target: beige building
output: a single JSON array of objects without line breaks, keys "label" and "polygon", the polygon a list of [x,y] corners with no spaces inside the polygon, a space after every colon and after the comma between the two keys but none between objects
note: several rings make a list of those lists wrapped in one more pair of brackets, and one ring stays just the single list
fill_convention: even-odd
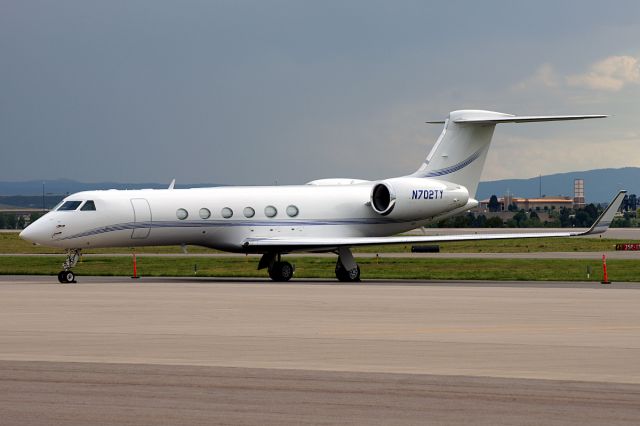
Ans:
[{"label": "beige building", "polygon": [[[572,209],[574,201],[572,197],[557,196],[555,197],[528,198],[514,197],[509,195],[504,197],[498,197],[498,201],[500,205],[499,211],[507,211],[510,204],[515,204],[517,209],[517,210],[534,211],[557,210],[563,207]],[[488,211],[489,198],[484,200],[480,201],[479,207],[480,211]]]}]

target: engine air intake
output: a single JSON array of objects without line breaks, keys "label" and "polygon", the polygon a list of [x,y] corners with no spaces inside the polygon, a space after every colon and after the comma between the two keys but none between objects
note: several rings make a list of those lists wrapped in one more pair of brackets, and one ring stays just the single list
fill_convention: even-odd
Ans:
[{"label": "engine air intake", "polygon": [[395,194],[393,194],[392,189],[383,183],[379,183],[373,187],[371,198],[371,204],[374,211],[379,214],[384,215],[388,215],[392,211],[395,204]]}]

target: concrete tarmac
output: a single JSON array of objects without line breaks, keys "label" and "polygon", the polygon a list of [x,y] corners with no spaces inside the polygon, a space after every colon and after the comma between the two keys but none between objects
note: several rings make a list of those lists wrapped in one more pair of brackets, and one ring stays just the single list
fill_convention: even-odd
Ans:
[{"label": "concrete tarmac", "polygon": [[1,277],[0,282],[0,424],[319,424],[638,424],[640,412],[640,284],[626,284],[609,287],[576,283],[367,282],[353,286],[315,280],[278,284],[257,280],[145,279],[82,277],[82,284],[64,285],[54,283],[56,277]]},{"label": "concrete tarmac", "polygon": [[0,419],[4,426],[55,424],[76,425],[177,425],[246,424],[275,425],[326,424],[397,425],[589,425],[638,425],[640,395],[638,385],[488,378],[482,377],[362,373],[160,365],[29,362],[0,362]]}]

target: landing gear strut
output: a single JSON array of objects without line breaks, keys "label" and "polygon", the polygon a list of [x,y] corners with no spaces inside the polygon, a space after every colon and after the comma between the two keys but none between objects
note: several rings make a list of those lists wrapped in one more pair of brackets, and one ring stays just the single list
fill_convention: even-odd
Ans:
[{"label": "landing gear strut", "polygon": [[259,262],[258,269],[268,268],[268,272],[271,279],[278,282],[285,282],[290,280],[293,276],[296,268],[288,262],[281,260],[281,253],[265,253]]},{"label": "landing gear strut", "polygon": [[80,257],[80,249],[71,249],[67,251],[67,257],[62,266],[63,270],[58,273],[58,279],[60,283],[76,283],[75,274],[71,270],[77,263]]},{"label": "landing gear strut", "polygon": [[337,279],[342,282],[360,282],[360,268],[355,261],[349,247],[340,247],[338,250],[338,259],[336,263],[335,274]]}]

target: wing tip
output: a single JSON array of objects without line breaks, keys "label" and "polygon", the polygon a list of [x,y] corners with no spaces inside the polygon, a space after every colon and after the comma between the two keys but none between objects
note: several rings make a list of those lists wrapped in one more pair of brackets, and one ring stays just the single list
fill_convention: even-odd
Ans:
[{"label": "wing tip", "polygon": [[600,234],[605,232],[609,229],[614,217],[620,206],[624,198],[628,191],[626,190],[619,190],[610,203],[600,216],[596,220],[589,230],[579,235],[587,235]]}]

